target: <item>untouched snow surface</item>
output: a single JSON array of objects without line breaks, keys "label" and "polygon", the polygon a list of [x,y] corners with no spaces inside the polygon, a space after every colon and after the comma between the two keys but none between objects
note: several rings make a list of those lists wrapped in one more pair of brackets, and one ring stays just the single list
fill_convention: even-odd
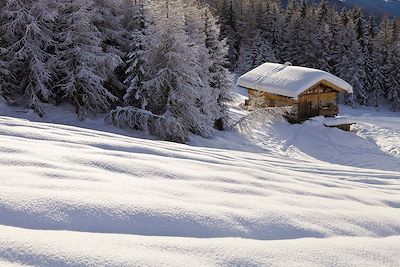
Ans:
[{"label": "untouched snow surface", "polygon": [[[100,119],[88,121],[84,124],[77,122],[67,107],[63,113],[50,110],[46,119],[40,120],[33,115],[2,107],[0,121],[0,266],[132,266],[161,265],[212,266],[219,265],[238,266],[270,265],[290,266],[400,266],[400,119],[396,113],[376,113],[369,109],[361,110],[343,109],[343,114],[357,123],[352,133],[324,127],[321,117],[302,125],[290,125],[285,121],[274,118],[248,121],[252,131],[216,133],[212,139],[193,137],[190,145],[184,145],[152,140],[127,135],[132,134],[106,125]],[[238,107],[232,107],[233,118],[237,119],[247,114]]]}]

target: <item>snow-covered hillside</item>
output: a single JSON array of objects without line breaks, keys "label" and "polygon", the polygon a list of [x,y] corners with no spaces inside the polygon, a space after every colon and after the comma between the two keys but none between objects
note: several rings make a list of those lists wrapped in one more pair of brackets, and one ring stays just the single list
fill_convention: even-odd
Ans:
[{"label": "snow-covered hillside", "polygon": [[[400,117],[394,113],[376,113],[370,109],[358,110],[342,108],[343,113],[358,123],[353,132],[325,128],[318,119],[303,125],[290,125],[284,121],[273,119],[252,124],[254,131],[216,133],[212,140],[193,136],[190,144],[184,145],[140,138],[141,133],[130,133],[105,125],[101,118],[89,120],[84,124],[75,120],[72,112],[50,112],[51,116],[38,120],[35,115],[22,113],[2,106],[0,121],[0,265],[9,266],[129,266],[164,265],[211,266],[215,265],[242,266],[266,265],[293,266],[400,266]],[[246,114],[238,108],[232,107],[232,113],[236,119]]]}]

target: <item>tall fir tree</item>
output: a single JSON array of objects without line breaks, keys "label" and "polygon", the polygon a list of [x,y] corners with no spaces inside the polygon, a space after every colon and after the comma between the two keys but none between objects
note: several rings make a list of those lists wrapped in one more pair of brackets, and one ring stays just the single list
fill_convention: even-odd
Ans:
[{"label": "tall fir tree", "polygon": [[224,0],[221,10],[220,16],[221,18],[221,31],[220,38],[221,40],[226,39],[227,44],[229,48],[228,54],[228,58],[229,66],[230,70],[235,70],[237,66],[237,62],[239,58],[240,52],[240,45],[241,41],[239,35],[237,31],[237,20],[234,8],[233,0]]},{"label": "tall fir tree", "polygon": [[387,99],[389,103],[391,111],[400,111],[400,72],[399,68],[400,64],[400,49],[399,47],[395,47],[389,56],[388,61],[388,77],[386,78],[386,82],[391,85],[388,88],[387,95]]},{"label": "tall fir tree", "polygon": [[145,109],[147,104],[146,100],[149,96],[143,91],[143,83],[145,78],[146,58],[146,52],[149,45],[151,33],[150,34],[151,28],[147,26],[146,17],[147,11],[143,2],[134,6],[128,9],[135,15],[131,18],[132,21],[127,22],[126,26],[130,33],[128,38],[130,42],[130,50],[127,57],[127,70],[125,71],[126,77],[124,82],[127,87],[127,89],[123,97],[123,102],[125,106],[133,106]]},{"label": "tall fir tree", "polygon": [[84,120],[90,113],[107,112],[110,108],[113,102],[118,99],[104,87],[104,83],[109,79],[109,76],[120,63],[120,58],[112,54],[104,52],[101,45],[102,43],[101,34],[95,26],[93,22],[95,10],[93,1],[65,0],[59,1],[58,11],[60,15],[56,21],[58,29],[56,50],[58,58],[57,70],[58,68],[57,94],[59,99],[68,99],[75,107],[76,113],[79,119]]},{"label": "tall fir tree", "polygon": [[[161,7],[165,7],[165,1],[153,1],[149,6],[149,18],[154,18],[148,25],[151,29],[151,39],[144,38],[146,45],[145,49],[136,47],[133,52],[130,71],[132,75],[131,83],[132,87],[125,96],[125,106],[112,111],[107,119],[114,124],[140,130],[145,130],[166,140],[181,142],[187,141],[190,133],[206,136],[210,134],[216,121],[222,118],[226,108],[222,102],[226,97],[226,84],[222,84],[226,78],[226,70],[223,65],[225,53],[223,42],[219,41],[215,23],[212,27],[205,30],[203,12],[207,10],[183,1],[168,2],[168,6],[166,14]],[[174,10],[174,16],[170,15],[168,10]],[[145,71],[144,73],[137,64],[140,63]]]},{"label": "tall fir tree", "polygon": [[334,71],[330,63],[330,54],[329,52],[332,35],[330,33],[331,30],[329,22],[329,15],[328,2],[327,0],[323,0],[319,5],[315,11],[316,19],[314,19],[313,24],[315,31],[313,43],[315,51],[315,65],[312,67],[317,68],[330,72]]},{"label": "tall fir tree", "polygon": [[94,14],[92,20],[95,27],[98,31],[101,42],[102,51],[120,60],[120,65],[116,68],[110,68],[107,77],[108,77],[103,86],[114,95],[120,96],[125,89],[125,87],[122,81],[123,77],[123,72],[126,67],[122,59],[126,57],[127,52],[125,48],[124,29],[122,25],[123,14],[120,9],[121,1],[109,0],[93,0]]},{"label": "tall fir tree", "polygon": [[44,111],[42,105],[42,101],[47,102],[52,94],[53,73],[52,69],[55,62],[54,51],[55,42],[53,28],[56,15],[56,11],[52,1],[46,0],[29,1],[17,0],[8,0],[2,10],[3,19],[2,32],[5,39],[4,43],[6,47],[2,49],[2,53],[8,62],[2,61],[3,68],[7,65],[8,70],[3,69],[3,73],[8,74],[8,86],[12,88],[6,92],[5,97],[11,102],[24,105],[32,109],[40,116],[44,116]]},{"label": "tall fir tree", "polygon": [[376,17],[370,16],[367,26],[365,37],[365,48],[364,52],[365,64],[366,78],[365,85],[365,89],[368,95],[368,104],[375,107],[377,109],[379,109],[382,96],[384,92],[384,78],[380,61],[379,44],[377,38],[377,34]]},{"label": "tall fir tree", "polygon": [[386,78],[390,76],[390,74],[389,57],[391,41],[392,41],[392,30],[390,24],[390,19],[386,16],[384,16],[380,24],[380,30],[378,34],[379,47],[380,61],[379,63],[382,67],[382,72],[384,77],[385,77],[384,81],[383,86],[384,91],[383,94],[386,95],[391,85],[389,79]]},{"label": "tall fir tree", "polygon": [[301,65],[301,61],[300,56],[302,51],[300,51],[301,44],[300,43],[299,33],[300,17],[300,13],[295,1],[289,1],[285,16],[285,20],[284,27],[286,30],[283,35],[281,55],[281,59],[286,62],[290,62],[295,65]]},{"label": "tall fir tree", "polygon": [[390,47],[388,53],[388,61],[385,69],[388,75],[387,75],[385,80],[387,88],[387,92],[386,93],[389,104],[392,111],[400,111],[400,67],[399,69],[400,63],[400,49],[399,30],[398,26],[397,21],[393,20],[391,23],[391,34]]},{"label": "tall fir tree", "polygon": [[231,82],[229,78],[227,69],[225,68],[226,64],[226,54],[228,53],[228,49],[225,39],[221,41],[219,39],[220,31],[216,19],[211,14],[207,7],[204,11],[204,23],[205,45],[207,49],[211,63],[209,67],[209,84],[213,91],[213,95],[217,97],[218,111],[215,123],[215,127],[218,129],[222,129],[226,126],[228,117],[227,110],[228,112],[227,102],[231,101]]}]

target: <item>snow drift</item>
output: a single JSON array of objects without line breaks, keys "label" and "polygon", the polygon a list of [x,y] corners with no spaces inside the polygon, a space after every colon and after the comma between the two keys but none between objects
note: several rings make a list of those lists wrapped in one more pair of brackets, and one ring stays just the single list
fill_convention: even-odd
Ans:
[{"label": "snow drift", "polygon": [[[396,155],[399,133],[391,125],[398,117],[372,119],[375,115],[360,116],[353,114],[359,125],[356,133],[342,133],[338,130],[325,128],[321,124],[303,125],[296,129],[284,122],[272,120],[254,129],[254,136],[248,139],[235,132],[223,132],[211,139],[193,137],[192,146],[130,137],[98,120],[90,120],[85,124],[104,131],[40,121],[0,116],[0,264],[55,266],[96,265],[120,266],[167,265],[239,265],[288,265],[296,263],[300,265],[399,265],[400,241],[400,170],[393,164],[400,161]],[[312,139],[326,138],[336,146],[331,138],[339,136],[344,143],[336,152],[346,159],[355,159],[346,163],[331,162],[324,157],[324,152],[316,153],[307,142],[300,148],[308,128],[313,134]],[[372,145],[368,151],[382,151],[372,157],[364,152],[365,147],[354,147],[354,138],[364,139]],[[82,123],[69,120],[69,112],[60,113],[52,112],[58,121],[71,124]],[[394,135],[383,144],[383,129]],[[382,162],[382,166],[365,163],[369,161]],[[392,120],[387,125],[379,121]],[[363,120],[372,121],[369,127]],[[360,162],[356,156],[366,158]]]}]

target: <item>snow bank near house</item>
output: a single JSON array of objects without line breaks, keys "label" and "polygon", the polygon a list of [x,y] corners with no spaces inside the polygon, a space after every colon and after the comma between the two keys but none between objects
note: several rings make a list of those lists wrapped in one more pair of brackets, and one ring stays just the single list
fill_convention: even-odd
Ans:
[{"label": "snow bank near house", "polygon": [[320,82],[322,81],[326,81],[335,85],[351,93],[353,92],[352,86],[345,81],[325,71],[302,67],[292,66],[274,63],[265,63],[238,78],[237,84],[238,86],[272,93],[297,99],[298,95]]},{"label": "snow bank near house", "polygon": [[346,115],[351,119],[358,123],[354,126],[357,135],[375,145],[382,151],[389,155],[398,158],[400,161],[400,132],[399,113],[397,113],[386,111],[376,112],[373,108],[361,107],[355,109],[344,106],[341,109],[341,113]]},{"label": "snow bank near house", "polygon": [[[236,129],[260,147],[280,155],[303,160],[313,161],[322,161],[330,163],[363,168],[400,171],[400,138],[399,117],[385,117],[387,113],[371,115],[353,116],[351,108],[341,107],[347,112],[348,116],[336,120],[342,123],[354,123],[352,132],[346,132],[339,129],[325,127],[326,124],[334,124],[332,118],[315,117],[301,124],[289,124],[285,119],[280,109],[271,108],[266,110],[261,110],[251,113],[238,122]],[[278,110],[273,112],[269,110]]]}]

